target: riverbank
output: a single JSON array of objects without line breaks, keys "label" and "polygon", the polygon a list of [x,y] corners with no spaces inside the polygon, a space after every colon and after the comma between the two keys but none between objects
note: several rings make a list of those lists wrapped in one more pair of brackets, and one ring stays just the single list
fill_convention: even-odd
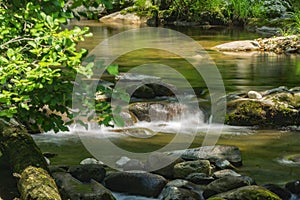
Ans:
[{"label": "riverbank", "polygon": [[214,47],[213,49],[216,49],[220,51],[238,52],[241,51],[255,51],[274,52],[279,54],[284,53],[289,54],[293,53],[297,53],[300,54],[300,35],[292,35],[290,36],[285,36],[269,38],[261,38],[254,40],[250,40],[236,41],[223,44]]}]

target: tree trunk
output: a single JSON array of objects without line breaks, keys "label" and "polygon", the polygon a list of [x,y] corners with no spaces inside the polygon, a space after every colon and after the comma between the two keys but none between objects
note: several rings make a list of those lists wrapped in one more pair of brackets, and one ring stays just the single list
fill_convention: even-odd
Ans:
[{"label": "tree trunk", "polygon": [[13,172],[17,174],[20,179],[18,182],[18,186],[20,194],[22,199],[31,200],[31,199],[40,200],[61,200],[56,184],[48,172],[49,170],[46,162],[41,152],[30,135],[24,130],[18,127],[10,127],[7,123],[0,120],[0,149],[2,153],[6,158],[9,162]]}]

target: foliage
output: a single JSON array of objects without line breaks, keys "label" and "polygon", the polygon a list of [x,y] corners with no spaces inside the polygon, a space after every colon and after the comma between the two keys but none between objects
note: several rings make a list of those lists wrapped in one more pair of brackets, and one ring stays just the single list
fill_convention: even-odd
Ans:
[{"label": "foliage", "polygon": [[202,17],[201,13],[206,12],[216,13],[221,14],[222,4],[224,4],[223,0],[212,0],[214,1],[206,0],[174,0],[171,5],[170,7],[171,13],[172,11],[174,16],[175,15],[177,20],[188,21],[200,21]]},{"label": "foliage", "polygon": [[66,118],[72,119],[70,109],[72,101],[72,93],[74,78],[77,73],[87,76],[92,76],[92,63],[84,66],[80,63],[87,53],[85,49],[76,50],[76,45],[79,41],[83,41],[84,36],[89,36],[87,28],[83,28],[75,27],[71,30],[61,27],[61,23],[66,23],[67,19],[72,18],[72,13],[64,11],[64,0],[39,0],[25,1],[25,5],[22,0],[14,0],[0,3],[0,63],[0,118],[8,121],[13,118],[33,130],[37,130],[41,129],[45,131],[53,129],[55,131],[68,130],[62,118],[63,114]]},{"label": "foliage", "polygon": [[121,11],[122,14],[131,13],[136,12],[137,14],[137,15],[141,16],[156,17],[158,13],[158,9],[160,9],[155,5],[153,5],[151,1],[147,0],[136,0],[133,6],[131,7],[129,7]]},{"label": "foliage", "polygon": [[298,12],[293,13],[293,15],[294,21],[295,21],[293,25],[294,25],[296,32],[296,33],[300,33],[300,10],[296,11]]},{"label": "foliage", "polygon": [[292,11],[296,12],[300,10],[300,1],[298,0],[289,0],[290,6],[291,4]]},{"label": "foliage", "polygon": [[88,19],[94,19],[96,20],[104,14],[110,13],[114,12],[119,11],[129,6],[133,5],[133,0],[82,0],[76,0],[72,1],[69,1],[66,6],[68,10],[72,10],[74,14],[75,17],[79,19],[81,15],[82,16]]}]

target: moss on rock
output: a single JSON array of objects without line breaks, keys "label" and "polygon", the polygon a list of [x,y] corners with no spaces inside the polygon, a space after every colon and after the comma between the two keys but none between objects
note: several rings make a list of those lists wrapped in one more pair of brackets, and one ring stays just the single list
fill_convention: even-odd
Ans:
[{"label": "moss on rock", "polygon": [[261,100],[255,99],[242,98],[234,100],[228,102],[227,107],[226,123],[231,125],[246,126],[273,127],[271,128],[278,127],[296,125],[300,125],[300,113],[298,109],[299,105],[299,100],[298,96],[294,96],[290,94],[282,94],[278,95],[273,95],[265,98]]},{"label": "moss on rock", "polygon": [[40,200],[60,200],[61,198],[54,180],[50,176],[47,171],[41,168],[37,168],[32,166],[29,166],[22,172],[21,177],[19,181],[18,186],[21,196],[22,199],[31,200],[29,199]]},{"label": "moss on rock", "polygon": [[254,185],[252,186],[247,186],[243,187],[233,190],[223,193],[217,195],[211,198],[208,199],[211,200],[218,200],[225,199],[244,200],[278,200],[282,199],[280,198],[275,194],[268,190],[260,186],[256,186]]}]

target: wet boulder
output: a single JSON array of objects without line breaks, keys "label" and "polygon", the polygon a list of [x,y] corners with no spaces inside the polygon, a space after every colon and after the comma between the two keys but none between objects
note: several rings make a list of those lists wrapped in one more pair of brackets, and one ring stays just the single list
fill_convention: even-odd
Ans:
[{"label": "wet boulder", "polygon": [[101,182],[104,180],[106,174],[106,170],[104,169],[103,165],[95,164],[87,164],[85,165],[71,166],[68,171],[71,175],[77,179],[82,182],[90,182],[92,178],[93,179],[96,181]]},{"label": "wet boulder", "polygon": [[218,179],[214,181],[207,185],[206,189],[204,190],[203,195],[206,198],[208,198],[214,195],[225,192],[241,187],[249,185],[249,184],[246,180],[241,177],[231,176],[225,176],[225,177]]},{"label": "wet boulder", "polygon": [[275,194],[268,190],[260,186],[252,185],[254,186],[246,186],[231,190],[230,191],[218,194],[208,199],[209,200],[220,200],[224,199],[245,200],[252,200],[263,199],[274,200],[278,200],[282,199],[280,198]]},{"label": "wet boulder", "polygon": [[130,160],[124,164],[123,169],[125,171],[140,170],[142,171],[146,169],[145,168],[144,164],[140,161],[136,159],[132,159]]},{"label": "wet boulder", "polygon": [[165,186],[163,190],[159,196],[159,199],[164,200],[179,200],[183,199],[196,200],[203,199],[201,193],[202,193],[202,189],[198,186],[188,181],[184,180],[177,179],[172,181],[171,181]]},{"label": "wet boulder", "polygon": [[280,186],[273,184],[266,184],[262,186],[267,189],[277,195],[283,200],[287,200],[291,199],[291,195],[292,196],[290,191],[289,191],[285,188],[281,188]]},{"label": "wet boulder", "polygon": [[185,179],[195,184],[202,185],[206,185],[212,182],[213,180],[214,182],[214,178],[204,173],[192,173],[188,175]]},{"label": "wet boulder", "polygon": [[169,179],[173,179],[174,175],[174,167],[176,164],[184,161],[182,158],[178,157],[171,156],[164,153],[158,152],[153,152],[148,156],[147,161],[145,165],[145,167],[147,171],[151,171],[152,173],[157,174]]},{"label": "wet boulder", "polygon": [[297,181],[294,181],[286,183],[285,188],[292,193],[298,195],[300,195],[300,180],[295,180]]},{"label": "wet boulder", "polygon": [[90,183],[83,183],[78,180],[72,176],[68,173],[60,172],[55,172],[57,173],[53,173],[53,176],[59,189],[61,194],[62,194],[63,199],[82,200],[115,200],[115,199],[111,192],[102,185],[99,183],[93,180],[92,179]]},{"label": "wet boulder", "polygon": [[179,163],[174,166],[174,177],[177,178],[185,178],[192,173],[203,173],[208,175],[211,173],[210,162],[207,160],[196,160],[194,161],[187,161]]},{"label": "wet boulder", "polygon": [[299,91],[289,90],[285,87],[282,87],[262,92],[262,98],[258,98],[254,99],[243,96],[237,97],[236,99],[232,100],[227,103],[227,110],[226,123],[231,125],[244,126],[274,127],[291,126],[300,124],[300,114],[299,110],[300,106],[300,95]]},{"label": "wet boulder", "polygon": [[160,193],[167,182],[166,179],[159,175],[157,175],[145,172],[136,172],[132,171],[134,172],[120,172],[110,173],[105,179],[105,183],[106,187],[113,191],[117,192],[130,194],[134,195],[138,195],[150,197],[157,197]]},{"label": "wet boulder", "polygon": [[222,178],[226,176],[241,176],[241,175],[234,171],[230,169],[225,169],[223,170],[222,170],[214,172],[212,176],[217,179]]},{"label": "wet boulder", "polygon": [[188,111],[188,106],[177,103],[157,102],[137,102],[139,103],[134,103],[129,105],[129,111],[134,114],[139,121],[149,121],[147,122],[154,121],[170,121],[176,119],[182,115],[183,113]]}]

